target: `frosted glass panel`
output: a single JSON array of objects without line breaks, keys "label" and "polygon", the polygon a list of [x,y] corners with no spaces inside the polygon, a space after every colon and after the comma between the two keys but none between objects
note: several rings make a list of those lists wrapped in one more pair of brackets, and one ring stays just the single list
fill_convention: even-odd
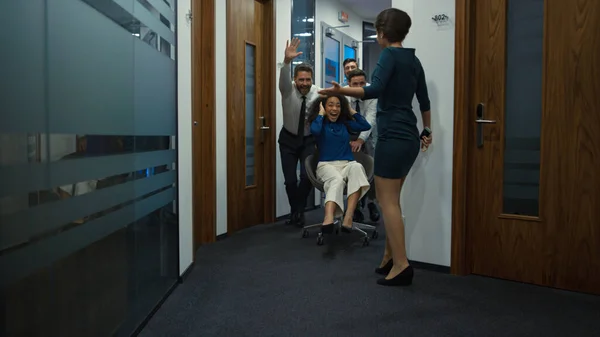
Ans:
[{"label": "frosted glass panel", "polygon": [[251,186],[256,184],[255,179],[255,136],[256,130],[255,126],[256,84],[255,50],[255,46],[250,44],[246,44],[245,69],[245,120],[245,132],[246,152],[245,156],[246,168],[246,186]]},{"label": "frosted glass panel", "polygon": [[135,135],[176,135],[176,89],[175,62],[171,59],[142,41],[135,38],[134,43],[135,60],[134,64],[135,96]]},{"label": "frosted glass panel", "polygon": [[540,151],[542,95],[543,32],[544,12],[544,0],[520,0],[518,1],[508,1],[506,54],[507,58],[506,72],[505,123],[504,176],[503,199],[503,212],[509,214],[537,216],[539,212]]},{"label": "frosted glass panel", "polygon": [[0,0],[0,19],[5,26],[0,32],[3,51],[0,55],[0,209],[0,309],[0,336],[130,336],[176,281],[179,273],[178,220],[175,208],[177,194],[176,139],[175,0]]},{"label": "frosted glass panel", "polygon": [[0,31],[0,40],[4,51],[0,55],[0,111],[0,132],[43,132],[46,126],[45,111],[45,70],[44,66],[45,54],[45,0],[40,0],[12,1],[0,1],[0,21],[4,26]]},{"label": "frosted glass panel", "polygon": [[78,134],[131,135],[135,132],[133,115],[134,97],[134,81],[133,77],[134,55],[133,44],[135,37],[103,14],[81,1],[48,0],[48,93],[49,133]]}]

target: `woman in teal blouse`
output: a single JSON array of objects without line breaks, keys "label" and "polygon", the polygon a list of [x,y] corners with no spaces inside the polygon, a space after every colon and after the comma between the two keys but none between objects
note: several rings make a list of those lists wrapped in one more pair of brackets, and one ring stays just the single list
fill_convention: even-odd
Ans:
[{"label": "woman in teal blouse", "polygon": [[[377,119],[378,137],[375,153],[374,169],[376,192],[383,215],[386,231],[386,247],[382,262],[375,272],[387,276],[378,280],[379,285],[411,285],[414,272],[407,259],[405,243],[405,232],[399,200],[403,184],[419,152],[420,146],[428,147],[431,141],[430,118],[430,105],[424,71],[414,49],[404,48],[402,44],[411,27],[411,20],[407,13],[399,9],[391,8],[383,11],[378,15],[375,24],[378,42],[383,49],[376,68],[373,73],[370,86],[361,87],[343,87],[334,82],[333,87],[321,90],[320,94],[338,93],[363,99],[378,99]],[[412,101],[415,94],[418,100],[423,119],[424,131],[420,134],[417,128],[417,120],[412,108]]]}]

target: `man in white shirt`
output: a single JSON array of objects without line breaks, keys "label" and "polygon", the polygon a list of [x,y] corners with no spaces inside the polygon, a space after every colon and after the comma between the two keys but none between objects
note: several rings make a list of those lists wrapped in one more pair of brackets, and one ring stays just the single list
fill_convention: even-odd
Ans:
[{"label": "man in white shirt", "polygon": [[[283,117],[283,127],[280,132],[278,140],[287,195],[291,210],[290,219],[285,223],[300,226],[304,226],[304,211],[312,186],[306,174],[304,163],[306,158],[315,152],[315,141],[310,132],[306,120],[311,105],[319,96],[318,92],[319,88],[313,84],[313,68],[307,64],[295,65],[293,80],[290,79],[290,65],[293,59],[303,53],[297,51],[300,41],[296,38],[286,44],[284,63],[280,70],[279,89],[282,97]],[[298,163],[300,163],[300,178],[298,182],[297,171]]]},{"label": "man in white shirt", "polygon": [[[371,156],[375,156],[375,149],[377,138],[376,113],[377,113],[377,99],[363,100],[351,97],[347,97],[352,108],[363,116],[372,126],[370,130],[357,133],[351,134],[351,140],[350,144],[353,152],[363,151]],[[348,72],[346,76],[350,87],[363,87],[367,85],[366,76],[365,72],[360,69],[355,69]],[[375,189],[373,185],[367,196],[370,200],[368,207],[370,215],[370,219],[375,222],[379,220],[380,214],[375,203]],[[363,215],[361,210],[357,207],[354,216],[355,221],[360,222],[363,220]]]}]

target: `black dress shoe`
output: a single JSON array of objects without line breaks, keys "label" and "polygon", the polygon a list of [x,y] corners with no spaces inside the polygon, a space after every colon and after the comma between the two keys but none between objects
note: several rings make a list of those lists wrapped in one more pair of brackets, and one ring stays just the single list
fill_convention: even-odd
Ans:
[{"label": "black dress shoe", "polygon": [[379,267],[375,269],[375,273],[383,275],[388,275],[391,270],[393,266],[393,261],[391,258],[383,267]]},{"label": "black dress shoe", "polygon": [[380,278],[377,282],[379,285],[390,286],[407,286],[411,285],[414,276],[414,272],[413,268],[409,264],[409,266],[396,276],[391,279]]},{"label": "black dress shoe", "polygon": [[364,216],[361,210],[357,208],[354,212],[353,217],[353,221],[356,222],[363,222],[364,220]]},{"label": "black dress shoe", "polygon": [[292,212],[290,215],[290,216],[285,222],[286,225],[296,225],[298,220],[298,217],[296,212]]},{"label": "black dress shoe", "polygon": [[375,203],[369,203],[368,206],[369,211],[370,215],[370,218],[372,222],[377,222],[380,218],[380,214]]},{"label": "black dress shoe", "polygon": [[304,213],[298,213],[297,215],[296,226],[300,227],[304,227],[305,223],[305,218]]}]

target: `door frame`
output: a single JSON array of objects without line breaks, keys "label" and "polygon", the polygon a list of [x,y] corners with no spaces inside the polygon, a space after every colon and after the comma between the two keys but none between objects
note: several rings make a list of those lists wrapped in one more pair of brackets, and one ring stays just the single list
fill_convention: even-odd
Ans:
[{"label": "door frame", "polygon": [[216,78],[215,65],[215,0],[196,0],[191,2],[192,18],[191,22],[192,30],[192,119],[191,123],[192,133],[192,183],[193,193],[192,197],[193,215],[193,250],[196,251],[200,245],[216,241],[216,93],[215,82]]},{"label": "door frame", "polygon": [[[357,64],[360,64],[361,60],[359,56],[359,49],[358,45],[359,41],[346,34],[339,29],[329,24],[322,20],[320,24],[321,30],[321,41],[320,45],[321,63],[321,78],[322,86],[326,87],[324,82],[325,78],[325,72],[324,55],[325,51],[324,47],[327,29],[331,29],[334,33],[334,40],[338,41],[336,38],[339,36],[339,40],[340,45],[339,52],[339,69],[338,74],[340,82],[338,83],[343,83],[345,79],[343,64],[344,59],[345,61],[344,52],[344,47],[347,45],[353,48],[355,51]],[[356,42],[357,46],[356,47],[352,46],[352,42]],[[351,44],[346,44],[349,40]]]},{"label": "door frame", "polygon": [[470,109],[473,68],[473,55],[475,43],[471,38],[474,32],[474,10],[475,0],[455,0],[455,47],[454,96],[454,130],[452,188],[452,214],[451,219],[452,223],[451,238],[451,274],[466,275],[471,273],[471,260],[467,229],[467,213],[468,201],[467,189],[469,158],[470,120]]},{"label": "door frame", "polygon": [[[265,72],[263,87],[267,88],[262,95],[270,108],[268,112],[264,113],[266,124],[270,129],[264,139],[264,151],[263,182],[264,187],[263,202],[263,210],[264,218],[262,223],[271,223],[275,221],[276,181],[276,131],[275,129],[276,121],[276,26],[275,7],[274,0],[254,0],[265,4],[264,22],[272,21],[270,25],[265,26],[265,34],[268,38],[264,38],[265,48],[269,52],[265,52],[263,72]],[[231,192],[230,183],[232,174],[234,174],[234,166],[227,164],[227,188],[228,212],[232,211],[230,206],[236,203],[231,201],[238,197]],[[227,4],[226,13],[227,20],[233,16],[235,10]],[[232,72],[228,70],[227,75],[227,94],[228,100],[232,94],[230,90],[229,77]],[[232,228],[228,217],[227,230],[227,234],[232,233]],[[227,153],[228,163],[232,154],[229,147],[227,147]],[[231,111],[227,110],[227,122],[231,117]],[[227,46],[228,50],[231,42],[227,41]],[[260,127],[258,121],[254,127]],[[227,27],[229,28],[229,22],[226,22]],[[220,0],[210,0],[213,1],[222,1]]]}]

